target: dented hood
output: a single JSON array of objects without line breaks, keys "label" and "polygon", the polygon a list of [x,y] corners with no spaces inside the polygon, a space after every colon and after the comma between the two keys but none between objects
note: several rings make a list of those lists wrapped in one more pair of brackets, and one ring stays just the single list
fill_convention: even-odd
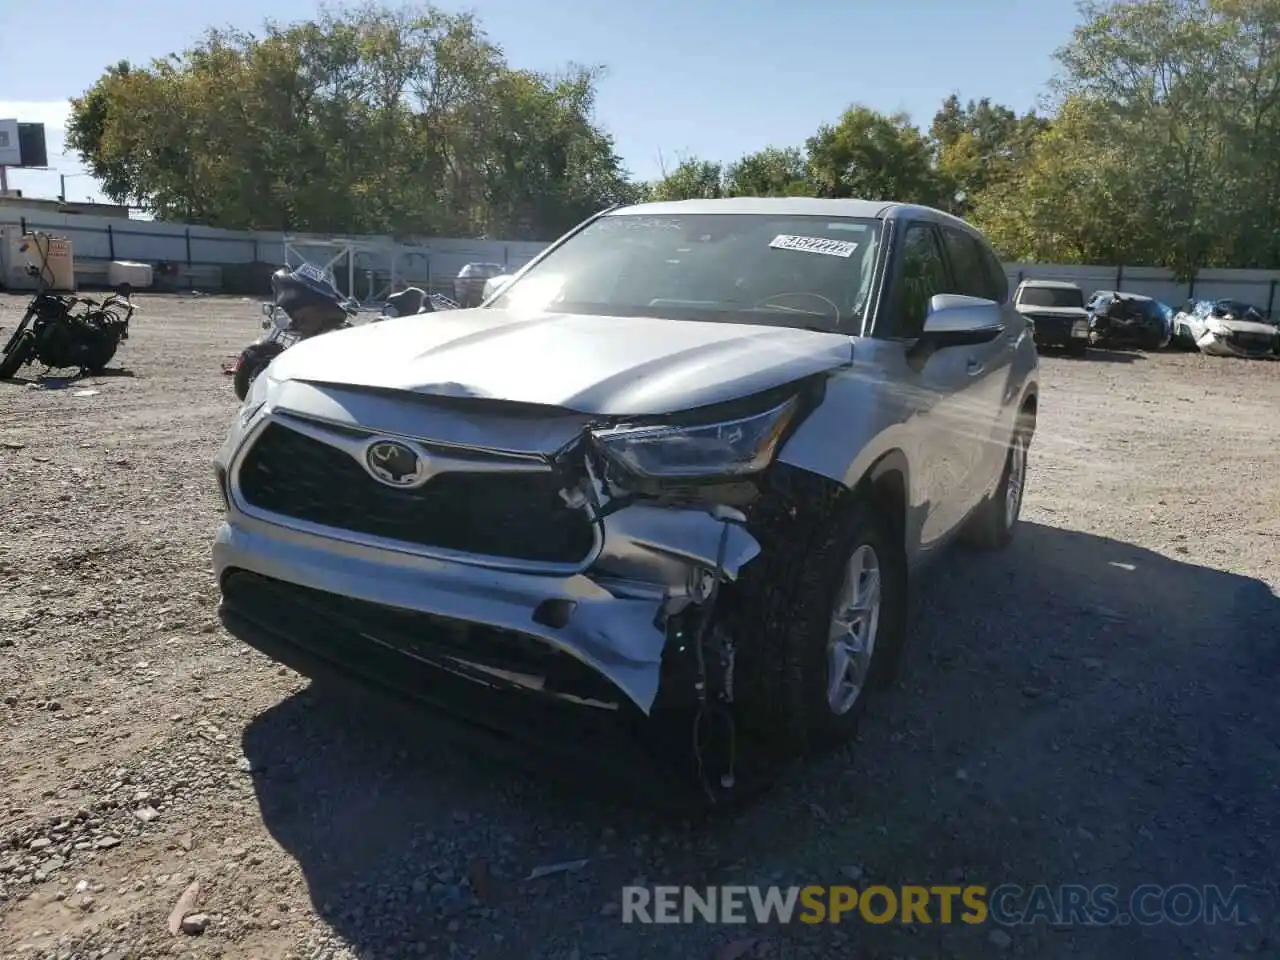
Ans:
[{"label": "dented hood", "polygon": [[480,308],[444,311],[383,320],[323,335],[294,345],[272,363],[270,378],[410,391],[428,395],[481,398],[549,406],[598,415],[639,415],[668,413],[739,398],[850,363],[853,341],[849,336],[772,326],[551,313],[530,315]]}]

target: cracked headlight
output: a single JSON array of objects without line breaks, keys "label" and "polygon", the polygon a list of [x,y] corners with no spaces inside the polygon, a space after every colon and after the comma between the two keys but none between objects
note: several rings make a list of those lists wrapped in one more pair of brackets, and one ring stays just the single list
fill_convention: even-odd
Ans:
[{"label": "cracked headlight", "polygon": [[757,474],[770,463],[785,431],[795,417],[800,403],[795,397],[766,411],[735,419],[707,424],[624,427],[593,432],[593,437],[603,454],[626,472],[639,477],[658,480],[708,480]]}]

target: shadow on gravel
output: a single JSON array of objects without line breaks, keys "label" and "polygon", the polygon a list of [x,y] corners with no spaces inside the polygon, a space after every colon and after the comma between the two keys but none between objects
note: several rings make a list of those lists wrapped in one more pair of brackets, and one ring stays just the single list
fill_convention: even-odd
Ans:
[{"label": "shadow on gravel", "polygon": [[0,384],[9,384],[15,386],[34,386],[49,390],[67,389],[90,380],[116,378],[134,378],[137,374],[126,368],[109,368],[94,374],[63,376],[55,376],[43,374],[32,377],[14,377],[7,380],[0,380]]},{"label": "shadow on gravel", "polygon": [[1078,355],[1073,355],[1063,351],[1043,351],[1048,355],[1081,362],[1124,363],[1131,363],[1147,360],[1146,354],[1115,347],[1090,346],[1086,353]]},{"label": "shadow on gravel", "polygon": [[[1121,542],[1024,521],[1012,547],[992,557],[956,554],[919,585],[902,680],[872,705],[855,742],[841,752],[812,760],[756,804],[698,830],[668,830],[652,818],[598,799],[587,780],[576,794],[432,742],[430,719],[412,725],[372,707],[303,691],[256,717],[242,737],[265,825],[303,868],[317,914],[363,956],[515,956],[709,957],[718,945],[760,932],[773,942],[773,957],[987,956],[994,952],[991,925],[934,924],[793,925],[771,929],[622,925],[614,908],[624,884],[834,884],[960,884],[1114,884],[1122,907],[1140,884],[1247,885],[1243,925],[1007,926],[1015,952],[1042,957],[1160,958],[1271,951],[1280,940],[1274,865],[1279,862],[1280,718],[1274,696],[1280,668],[1280,602],[1262,582],[1176,560]],[[525,881],[533,867],[585,859],[585,867]]]}]

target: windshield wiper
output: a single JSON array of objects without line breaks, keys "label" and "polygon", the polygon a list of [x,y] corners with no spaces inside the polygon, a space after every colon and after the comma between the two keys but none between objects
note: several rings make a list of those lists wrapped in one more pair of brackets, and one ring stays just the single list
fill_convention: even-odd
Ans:
[{"label": "windshield wiper", "polygon": [[755,315],[775,313],[785,314],[789,316],[801,316],[817,318],[823,320],[823,324],[815,324],[799,325],[784,322],[779,325],[819,332],[839,332],[841,317],[829,318],[825,315],[806,310],[773,304],[763,307],[756,307],[748,311]]}]

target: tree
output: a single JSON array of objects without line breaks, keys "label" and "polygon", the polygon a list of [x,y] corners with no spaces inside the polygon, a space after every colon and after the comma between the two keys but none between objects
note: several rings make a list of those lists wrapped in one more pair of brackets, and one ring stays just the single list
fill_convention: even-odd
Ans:
[{"label": "tree", "polygon": [[242,229],[265,228],[343,233],[448,234],[550,239],[601,207],[636,196],[609,138],[592,116],[599,68],[571,67],[557,76],[512,69],[472,15],[447,13],[433,7],[389,8],[368,4],[328,11],[311,20],[283,26],[268,22],[259,36],[239,31],[209,31],[191,48],[145,67],[118,65],[73,103],[68,140],[115,200],[136,200],[160,217]]},{"label": "tree", "polygon": [[945,184],[934,168],[929,143],[905,114],[884,115],[856,104],[847,110],[835,125],[823,125],[807,142],[809,175],[816,195],[824,197],[878,199],[939,205],[945,202]]},{"label": "tree", "polygon": [[758,196],[763,197],[812,195],[812,187],[808,178],[808,165],[805,157],[798,148],[768,147],[755,153],[749,154],[727,168],[724,178],[726,196]]},{"label": "tree", "polygon": [[1274,268],[1280,265],[1280,169],[1273,160],[1280,148],[1280,3],[1275,0],[1217,0],[1213,7],[1230,27],[1219,64],[1218,93],[1225,108],[1218,114],[1223,148],[1222,165],[1224,188],[1219,194],[1224,216],[1235,224],[1229,243],[1220,245],[1218,260],[1231,265]]},{"label": "tree", "polygon": [[972,214],[1008,255],[1029,259],[1085,260],[1171,267],[1183,279],[1205,266],[1280,267],[1280,171],[1272,159],[1280,148],[1280,0],[1132,0],[1081,5],[1082,21],[1057,55],[1063,70],[1051,86],[1058,105],[1051,129],[1031,132],[1003,172],[976,166],[983,149],[965,137],[980,138],[979,128],[1007,128],[1009,116],[969,125],[981,110],[966,110],[949,100],[934,121],[941,173],[958,182],[979,182]]},{"label": "tree", "polygon": [[1123,146],[1108,142],[1102,132],[1107,128],[1107,116],[1094,101],[1068,98],[1061,107],[1050,129],[1036,137],[1023,161],[1004,178],[985,186],[975,199],[971,219],[1007,258],[1023,261],[1095,263],[1133,263],[1126,258],[1141,241],[1144,229],[1140,199],[1134,192],[1137,185],[1127,169],[1131,159]]},{"label": "tree", "polygon": [[1226,51],[1234,27],[1203,0],[1141,0],[1131,3],[1083,4],[1084,21],[1058,55],[1065,69],[1055,86],[1061,94],[1095,104],[1094,144],[1106,143],[1127,155],[1128,190],[1149,226],[1130,254],[1140,262],[1153,262],[1172,267],[1184,276],[1215,261],[1215,249],[1232,229],[1213,187],[1223,184],[1222,96]]},{"label": "tree", "polygon": [[1048,128],[1048,121],[1030,112],[1020,118],[1010,108],[992,103],[988,97],[962,105],[953,93],[945,100],[933,119],[929,135],[934,147],[934,167],[948,189],[947,209],[960,216],[967,216],[977,198],[986,190],[1009,180],[1025,165],[1036,138]]},{"label": "tree", "polygon": [[690,199],[705,199],[718,198],[724,195],[722,164],[690,157],[682,160],[671,173],[665,175],[651,186],[648,198],[654,201],[668,201]]},{"label": "tree", "polygon": [[555,74],[514,69],[472,16],[426,7],[390,9],[371,2],[284,26],[268,22],[259,34],[210,30],[186,51],[146,65],[116,63],[73,106],[68,140],[114,199],[139,202],[161,217],[223,226],[351,233],[438,234],[548,239],[613,203],[727,196],[822,196],[914,201],[939,207],[976,222],[1009,257],[1171,266],[1183,278],[1206,266],[1280,267],[1280,84],[1280,0],[1084,0],[1079,25],[1057,55],[1061,67],[1046,114],[1017,112],[988,98],[943,100],[925,135],[903,114],[886,115],[855,104],[799,146],[770,145],[728,164],[690,156],[652,185],[632,183],[594,111],[601,67],[572,65]]}]

